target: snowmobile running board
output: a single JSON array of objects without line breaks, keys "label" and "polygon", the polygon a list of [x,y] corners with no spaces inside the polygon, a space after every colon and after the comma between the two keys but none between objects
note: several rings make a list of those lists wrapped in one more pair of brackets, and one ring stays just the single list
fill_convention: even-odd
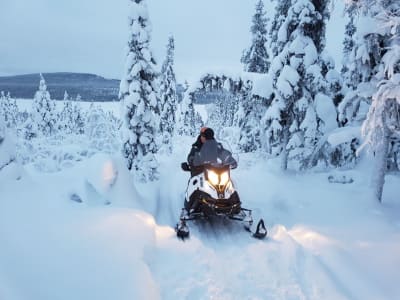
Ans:
[{"label": "snowmobile running board", "polygon": [[[239,214],[233,215],[220,214],[216,214],[216,216],[225,217],[235,221],[239,221],[244,223],[244,227],[246,231],[252,233],[252,236],[258,239],[262,239],[265,238],[267,234],[267,230],[264,223],[263,219],[260,219],[256,227],[256,232],[252,232],[251,228],[253,221],[251,213],[252,211],[248,209],[242,208]],[[200,219],[207,219],[208,217],[201,212],[199,213],[195,213],[187,214],[186,210],[183,207],[180,218],[179,223],[176,224],[175,228],[176,234],[177,232],[177,237],[183,240],[189,237],[190,232],[188,226],[185,222]]]}]

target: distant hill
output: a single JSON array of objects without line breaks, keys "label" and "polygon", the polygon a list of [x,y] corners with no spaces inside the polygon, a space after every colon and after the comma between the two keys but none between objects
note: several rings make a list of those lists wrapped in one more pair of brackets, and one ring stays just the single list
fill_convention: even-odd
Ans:
[{"label": "distant hill", "polygon": [[[47,88],[50,93],[52,99],[61,100],[64,98],[64,94],[65,90],[74,100],[79,93],[83,101],[114,101],[118,99],[119,83],[121,81],[114,79],[107,79],[97,75],[92,74],[59,72],[60,73],[42,73],[42,74],[46,81]],[[25,75],[21,75],[0,77],[0,91],[10,92],[13,98],[33,98],[36,91],[38,90],[40,78],[40,74],[27,74]]]}]

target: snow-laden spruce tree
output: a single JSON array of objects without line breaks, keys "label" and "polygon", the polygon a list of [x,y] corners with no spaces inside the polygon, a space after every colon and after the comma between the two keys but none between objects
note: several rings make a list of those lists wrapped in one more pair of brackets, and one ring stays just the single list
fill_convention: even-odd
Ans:
[{"label": "snow-laden spruce tree", "polygon": [[355,4],[351,2],[346,8],[346,13],[349,19],[348,23],[345,26],[345,36],[343,42],[343,52],[342,67],[341,72],[345,87],[351,90],[355,90],[359,81],[357,78],[355,73],[357,73],[354,63],[355,53],[355,37],[356,29],[357,9]]},{"label": "snow-laden spruce tree", "polygon": [[79,101],[77,100],[72,103],[73,112],[72,113],[72,133],[77,135],[84,134],[86,125],[86,121],[85,114],[82,109]]},{"label": "snow-laden spruce tree", "polygon": [[4,119],[6,127],[15,129],[17,125],[18,112],[18,108],[15,99],[12,99],[10,94],[8,91],[7,95],[2,91],[1,90],[0,99],[0,117],[2,116]]},{"label": "snow-laden spruce tree", "polygon": [[267,36],[267,21],[266,14],[263,1],[259,0],[256,5],[256,11],[252,19],[252,25],[250,30],[252,35],[252,43],[250,47],[244,51],[242,56],[241,61],[244,65],[244,70],[248,72],[267,73],[270,65],[269,56],[266,48]]},{"label": "snow-laden spruce tree", "polygon": [[193,93],[189,88],[185,93],[184,97],[180,105],[180,110],[177,128],[177,132],[179,135],[194,136],[200,131],[198,125],[199,121],[194,107],[193,100]]},{"label": "snow-laden spruce tree", "polygon": [[50,136],[56,132],[56,106],[55,101],[50,98],[50,94],[47,90],[46,83],[44,77],[40,73],[40,79],[39,90],[35,94],[33,101],[31,114],[32,116],[32,120],[37,128],[39,134],[45,136]]},{"label": "snow-laden spruce tree", "polygon": [[253,82],[250,80],[245,79],[240,81],[239,85],[237,110],[234,116],[233,125],[240,127],[240,134],[238,142],[238,148],[244,152],[253,152],[258,150],[261,146],[260,137],[260,122],[262,115],[262,113],[265,109],[260,98],[252,94]]},{"label": "snow-laden spruce tree", "polygon": [[275,57],[282,51],[284,46],[287,39],[287,30],[286,26],[282,26],[287,17],[288,11],[291,5],[291,0],[275,0],[276,4],[275,5],[275,12],[274,17],[271,23],[271,26],[269,32],[270,41],[269,42],[269,46],[272,52],[273,57]]},{"label": "snow-laden spruce tree", "polygon": [[262,117],[265,112],[265,106],[263,103],[263,99],[257,96],[251,94],[251,86],[248,93],[240,101],[239,108],[236,115],[236,119],[240,128],[240,135],[238,145],[239,149],[244,152],[253,152],[259,150],[261,147],[261,134],[260,121]]},{"label": "snow-laden spruce tree", "polygon": [[372,102],[367,117],[362,126],[362,133],[365,138],[363,146],[368,145],[374,156],[374,166],[372,179],[374,190],[374,196],[377,200],[382,201],[382,196],[385,179],[385,174],[387,170],[390,147],[392,145],[400,140],[400,39],[400,3],[397,1],[382,0],[378,1],[363,0],[359,5],[365,9],[373,12],[373,19],[377,22],[373,29],[376,30],[377,39],[383,43],[383,48],[380,53],[381,57],[379,70],[371,81],[378,82],[377,90],[372,97]]},{"label": "snow-laden spruce tree", "polygon": [[64,97],[63,107],[59,115],[58,122],[58,127],[61,132],[65,134],[70,134],[74,132],[75,127],[75,123],[73,107],[72,102],[67,92],[65,90]]},{"label": "snow-laden spruce tree", "polygon": [[95,150],[107,153],[113,153],[115,142],[117,141],[116,136],[117,132],[113,130],[111,121],[100,105],[94,105],[93,102],[90,106],[86,119],[86,123],[85,134],[89,143],[90,147]]},{"label": "snow-laden spruce tree", "polygon": [[322,148],[317,146],[321,137],[335,126],[331,114],[335,120],[336,112],[331,98],[327,97],[328,85],[325,77],[328,71],[327,64],[322,54],[325,46],[325,23],[329,15],[327,11],[328,0],[311,1],[307,0],[293,0],[286,16],[277,32],[271,34],[277,36],[276,45],[282,45],[271,66],[271,73],[275,90],[275,96],[262,121],[264,128],[267,152],[277,155],[281,155],[281,169],[287,169],[289,159],[298,162],[298,167],[305,168],[315,165],[322,154],[314,151]]},{"label": "snow-laden spruce tree", "polygon": [[162,142],[166,147],[168,152],[172,153],[172,138],[174,134],[176,121],[177,98],[176,87],[176,81],[174,69],[174,40],[173,36],[170,36],[168,41],[167,48],[167,54],[161,70],[160,99],[161,103],[160,112],[160,130],[162,137]]},{"label": "snow-laden spruce tree", "polygon": [[16,156],[15,145],[10,135],[7,133],[3,118],[0,115],[0,180],[11,179],[16,179],[20,177],[19,167],[16,161]]},{"label": "snow-laden spruce tree", "polygon": [[122,106],[124,123],[123,130],[123,155],[125,156],[128,169],[133,170],[139,180],[145,181],[157,179],[157,170],[158,164],[155,157],[158,147],[156,142],[156,138],[158,131],[159,121],[154,113],[157,108],[158,100],[157,74],[155,71],[155,61],[149,47],[150,42],[151,28],[146,4],[144,0],[131,0],[129,20],[130,38],[128,42],[128,50],[124,72],[120,85],[119,98]]},{"label": "snow-laden spruce tree", "polygon": [[[378,24],[376,24],[376,17],[379,12],[379,7],[371,1],[369,9],[363,9],[359,2],[350,2],[346,9],[348,15],[355,24],[355,31],[352,36],[352,44],[350,38],[345,38],[344,49],[343,64],[344,92],[345,96],[339,107],[339,120],[342,125],[359,126],[364,120],[374,92],[376,91],[377,81],[376,75],[381,67],[381,61],[385,48],[384,35],[379,34]],[[350,22],[349,29],[351,34],[353,28]],[[371,26],[373,22],[374,26]]]}]

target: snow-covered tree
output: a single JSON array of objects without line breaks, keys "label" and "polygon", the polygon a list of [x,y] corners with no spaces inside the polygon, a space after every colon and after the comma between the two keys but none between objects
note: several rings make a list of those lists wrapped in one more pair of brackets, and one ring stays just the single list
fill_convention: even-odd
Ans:
[{"label": "snow-covered tree", "polygon": [[176,82],[175,73],[173,68],[174,64],[174,38],[170,35],[167,47],[167,53],[166,58],[162,66],[161,74],[160,95],[161,106],[160,109],[160,131],[163,139],[162,142],[166,145],[169,152],[173,151],[172,150],[172,137],[174,133],[176,120],[177,99],[176,86]]},{"label": "snow-covered tree", "polygon": [[6,127],[15,129],[17,125],[18,112],[18,108],[15,99],[12,99],[10,94],[8,91],[7,95],[2,91],[1,90],[0,99],[0,117],[3,116],[5,123]]},{"label": "snow-covered tree", "polygon": [[346,12],[349,20],[345,27],[345,35],[343,43],[343,53],[342,66],[341,73],[345,84],[347,88],[354,90],[359,82],[354,74],[356,70],[354,64],[355,52],[355,44],[356,22],[357,12],[356,5],[353,3],[346,8]]},{"label": "snow-covered tree", "polygon": [[15,145],[10,135],[8,135],[6,131],[6,127],[3,120],[0,115],[0,180],[15,178],[16,179],[20,177],[18,165],[16,161],[16,156]]},{"label": "snow-covered tree", "polygon": [[63,133],[70,134],[74,132],[75,127],[75,123],[73,107],[72,102],[71,100],[65,100],[63,103],[63,107],[59,116],[58,125],[59,123],[59,130],[63,132]]},{"label": "snow-covered tree", "polygon": [[69,95],[67,91],[65,89],[64,96],[63,100],[66,101],[71,100]]},{"label": "snow-covered tree", "polygon": [[123,131],[123,153],[126,159],[127,166],[129,170],[133,170],[139,179],[144,181],[157,179],[157,168],[158,164],[154,155],[158,149],[156,138],[158,131],[159,121],[154,113],[159,103],[157,93],[158,89],[157,84],[157,74],[155,71],[155,61],[149,47],[151,30],[146,3],[144,0],[130,0],[131,6],[129,18],[130,38],[128,42],[128,50],[125,67],[124,74],[120,84],[119,98],[122,106],[124,122]]},{"label": "snow-covered tree", "polygon": [[[286,170],[289,158],[299,162],[300,169],[315,165],[320,154],[315,153],[315,149],[322,149],[322,147],[316,147],[320,139],[328,130],[332,130],[332,119],[326,111],[336,114],[332,101],[328,96],[328,85],[325,77],[329,70],[327,62],[322,54],[325,46],[325,23],[328,17],[327,6],[329,1],[325,0],[312,1],[306,0],[292,0],[291,4],[284,19],[276,19],[276,24],[281,24],[279,29],[276,25],[272,36],[276,36],[275,46],[277,54],[274,58],[271,68],[271,73],[275,90],[275,97],[268,109],[262,121],[264,127],[267,151],[273,154],[281,154],[281,168]],[[282,8],[284,14],[288,3],[284,2]]]},{"label": "snow-covered tree", "polygon": [[197,123],[196,113],[193,102],[193,92],[190,92],[190,88],[185,94],[183,99],[180,105],[180,111],[177,129],[177,133],[180,135],[194,136],[198,133],[199,129]]},{"label": "snow-covered tree", "polygon": [[261,146],[261,134],[260,121],[265,110],[265,106],[263,104],[263,99],[257,96],[252,95],[251,90],[253,84],[249,81],[245,84],[246,88],[243,92],[242,97],[239,103],[239,108],[235,117],[238,125],[240,129],[240,135],[238,145],[239,149],[244,152],[253,152],[259,150]]},{"label": "snow-covered tree", "polygon": [[[339,120],[342,125],[359,125],[366,118],[366,114],[372,100],[372,96],[376,90],[377,82],[376,74],[380,72],[382,55],[385,51],[384,35],[379,34],[379,30],[370,24],[374,22],[377,27],[376,18],[379,12],[379,7],[371,2],[368,9],[363,9],[359,2],[350,2],[347,8],[347,12],[350,18],[355,24],[355,30],[350,41],[350,38],[345,39],[344,58],[343,64],[346,65],[342,71],[344,80],[344,98],[339,107]],[[351,34],[353,28],[350,23],[349,28]],[[351,44],[353,48],[349,48]]]},{"label": "snow-covered tree", "polygon": [[374,94],[372,98],[372,102],[366,119],[362,127],[362,133],[365,138],[364,146],[367,144],[374,154],[375,159],[373,173],[374,196],[377,200],[382,201],[382,196],[388,159],[390,150],[390,146],[399,141],[400,137],[400,119],[399,115],[400,95],[400,3],[396,1],[382,0],[374,2],[367,0],[363,0],[359,5],[370,13],[377,26],[374,26],[375,34],[376,39],[380,41],[383,47],[374,52],[377,56],[379,64],[378,70],[370,82],[378,82],[378,89]]},{"label": "snow-covered tree", "polygon": [[287,40],[287,30],[286,26],[282,26],[282,25],[287,17],[288,11],[291,5],[291,0],[276,0],[275,9],[274,19],[272,20],[271,25],[269,32],[270,41],[269,46],[272,52],[273,57],[275,57],[282,51],[285,44]]},{"label": "snow-covered tree", "polygon": [[55,101],[50,98],[50,94],[47,90],[46,83],[44,77],[40,73],[40,81],[39,90],[35,94],[32,107],[32,117],[33,121],[37,127],[38,133],[45,136],[49,136],[55,133],[56,129],[56,106]]},{"label": "snow-covered tree", "polygon": [[111,121],[107,115],[101,107],[102,106],[91,104],[90,106],[86,120],[85,134],[87,137],[90,144],[90,147],[99,151],[111,153],[113,152],[114,146],[116,139],[116,133],[115,129],[113,129]]},{"label": "snow-covered tree", "polygon": [[244,51],[242,56],[241,61],[244,65],[244,70],[250,72],[263,73],[267,73],[269,69],[270,64],[269,60],[269,56],[266,48],[267,36],[267,21],[266,14],[263,1],[259,0],[256,5],[256,11],[252,19],[251,33],[252,35],[252,43],[250,47]]},{"label": "snow-covered tree", "polygon": [[84,133],[85,131],[86,123],[86,119],[85,114],[82,109],[80,104],[79,101],[73,101],[72,104],[72,132],[73,134],[77,134],[79,135]]}]

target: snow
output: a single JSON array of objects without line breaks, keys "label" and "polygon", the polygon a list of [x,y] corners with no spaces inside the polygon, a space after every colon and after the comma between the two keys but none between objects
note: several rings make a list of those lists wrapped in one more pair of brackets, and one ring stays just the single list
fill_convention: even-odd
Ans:
[{"label": "snow", "polygon": [[273,92],[272,79],[270,75],[266,74],[260,74],[259,76],[254,78],[253,80],[252,95],[254,95],[262,97],[267,99],[270,98]]},{"label": "snow", "polygon": [[358,126],[347,126],[345,127],[337,128],[330,133],[328,137],[328,141],[332,147],[335,147],[343,143],[350,142],[354,139],[357,138],[357,139],[361,139],[361,128]]},{"label": "snow", "polygon": [[[239,154],[239,167],[231,172],[244,206],[253,209],[254,220],[264,217],[269,232],[267,240],[262,241],[251,238],[239,225],[223,222],[213,224],[190,223],[191,238],[184,242],[177,239],[173,228],[179,217],[188,174],[180,170],[180,162],[184,161],[193,141],[191,137],[178,137],[174,142],[174,152],[170,155],[158,155],[160,180],[146,184],[136,181],[126,169],[124,160],[118,153],[111,155],[99,152],[57,172],[47,173],[37,168],[31,163],[25,164],[23,176],[18,180],[8,178],[0,180],[0,298],[9,300],[30,299],[216,299],[397,299],[400,294],[398,283],[400,259],[400,204],[398,200],[399,176],[388,174],[382,205],[370,199],[368,155],[354,170],[302,174],[280,171],[279,160],[261,158],[256,154]],[[359,133],[359,128],[336,129],[327,139],[333,146]],[[337,177],[345,176],[355,180],[350,184],[330,183],[328,179],[331,175]],[[111,103],[104,103],[104,107],[115,110]]]},{"label": "snow", "polygon": [[323,133],[327,133],[335,129],[338,125],[337,126],[336,115],[337,117],[336,109],[334,105],[332,100],[328,96],[321,94],[317,94],[315,97],[315,107],[317,114],[322,121],[323,121],[323,125],[321,126],[320,127]]}]

